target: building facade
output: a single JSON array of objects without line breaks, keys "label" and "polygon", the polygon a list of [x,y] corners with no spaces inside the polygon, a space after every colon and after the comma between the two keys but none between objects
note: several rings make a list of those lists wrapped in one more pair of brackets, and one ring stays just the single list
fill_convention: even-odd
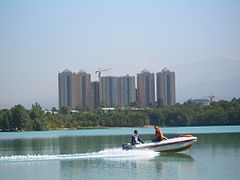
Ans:
[{"label": "building facade", "polygon": [[145,107],[154,105],[155,103],[155,82],[154,73],[150,73],[149,71],[144,69],[141,73],[137,74],[137,103],[141,106]]},{"label": "building facade", "polygon": [[190,102],[195,104],[202,105],[210,105],[211,104],[211,100],[208,98],[203,98],[201,99],[191,99]]},{"label": "building facade", "polygon": [[84,108],[90,108],[92,107],[91,90],[91,75],[82,70],[80,70],[76,75],[76,81],[75,81],[77,85],[76,86],[77,90],[76,91],[77,95],[76,99],[77,103],[75,107]]},{"label": "building facade", "polygon": [[176,104],[176,98],[175,81],[175,72],[171,71],[166,68],[164,68],[160,73],[159,71],[156,75],[157,83],[157,101],[159,105],[171,106]]},{"label": "building facade", "polygon": [[127,106],[131,105],[131,104],[136,102],[136,89],[135,80],[135,76],[131,76],[127,75],[126,76],[120,77],[120,83],[121,91],[120,98],[121,106]]},{"label": "building facade", "polygon": [[100,104],[107,106],[119,106],[120,104],[120,81],[119,77],[109,76],[105,76],[107,77],[102,77],[100,78],[99,87],[99,94]]},{"label": "building facade", "polygon": [[58,83],[59,101],[59,110],[62,107],[68,107],[66,106],[72,107],[72,72],[69,70],[67,69],[60,73],[58,73]]},{"label": "building facade", "polygon": [[59,109],[63,107],[70,107],[71,109],[84,108],[88,108],[92,107],[91,100],[91,75],[86,73],[85,71],[80,71],[77,73],[73,73],[69,70],[68,69],[58,74],[58,79],[59,99]]},{"label": "building facade", "polygon": [[112,76],[102,77],[100,78],[99,89],[99,94],[100,104],[102,104],[106,106],[128,106],[132,103],[136,102],[136,93],[135,78],[136,77],[127,75],[127,76],[118,77]]},{"label": "building facade", "polygon": [[99,82],[95,81],[91,83],[91,92],[92,106],[94,108],[96,108],[100,106],[99,91]]}]

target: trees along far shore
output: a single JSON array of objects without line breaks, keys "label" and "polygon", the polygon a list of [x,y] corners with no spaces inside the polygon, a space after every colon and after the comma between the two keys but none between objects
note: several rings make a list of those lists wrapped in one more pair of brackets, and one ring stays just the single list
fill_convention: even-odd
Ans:
[{"label": "trees along far shore", "polygon": [[[45,113],[41,106],[37,103],[33,104],[30,110],[25,109],[22,105],[19,104],[9,109],[4,109],[0,110],[0,131],[22,131],[20,130],[31,131],[52,130],[62,128],[78,128],[95,126],[120,127],[142,127],[148,125],[171,126],[196,126],[219,125],[240,125],[240,99],[233,98],[231,101],[225,101],[223,100],[211,103],[211,105],[198,105],[190,103],[185,103],[181,105],[160,107],[158,108],[153,108],[137,111],[132,111],[128,109],[123,110],[119,109],[106,113],[99,108],[94,110],[83,110],[71,114],[68,107],[64,108],[64,114],[57,114],[49,112]],[[55,110],[56,112],[56,108],[51,108]]]}]

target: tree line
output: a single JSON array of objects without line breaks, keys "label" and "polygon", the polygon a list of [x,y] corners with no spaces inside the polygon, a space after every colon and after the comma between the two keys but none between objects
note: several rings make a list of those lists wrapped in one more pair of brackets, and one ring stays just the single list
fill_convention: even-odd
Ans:
[{"label": "tree line", "polygon": [[[23,106],[19,104],[9,109],[4,109],[0,110],[0,131],[22,131],[20,130],[31,131],[52,130],[66,128],[74,129],[92,127],[141,127],[149,125],[169,126],[167,127],[176,126],[195,126],[218,125],[240,125],[240,99],[233,98],[231,101],[222,100],[217,102],[213,102],[209,105],[199,105],[195,104],[190,101],[172,106],[167,106],[163,107],[132,110],[129,108],[121,109],[117,109],[114,111],[105,112],[100,108],[93,110],[83,110],[72,114],[69,108],[62,108],[58,114],[46,112],[45,113],[41,106],[37,103],[33,104],[31,109],[29,111]],[[53,108],[54,113],[57,108]]]}]

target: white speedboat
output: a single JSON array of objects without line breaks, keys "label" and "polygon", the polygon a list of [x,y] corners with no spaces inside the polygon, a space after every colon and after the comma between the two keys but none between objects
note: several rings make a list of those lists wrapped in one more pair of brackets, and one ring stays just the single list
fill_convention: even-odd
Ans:
[{"label": "white speedboat", "polygon": [[172,138],[163,140],[159,142],[147,142],[139,144],[133,145],[129,144],[131,143],[125,144],[123,144],[122,147],[124,150],[139,149],[139,150],[144,149],[150,149],[157,152],[177,152],[186,150],[192,147],[192,144],[197,141],[197,137],[195,137],[191,135],[181,135],[180,137]]}]

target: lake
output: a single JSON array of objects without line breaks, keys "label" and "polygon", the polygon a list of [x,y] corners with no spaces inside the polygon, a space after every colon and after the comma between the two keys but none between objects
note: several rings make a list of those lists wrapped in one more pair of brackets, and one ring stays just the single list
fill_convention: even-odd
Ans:
[{"label": "lake", "polygon": [[[221,179],[236,180],[240,178],[240,171],[239,167],[240,161],[240,126],[218,126],[214,127],[184,127],[162,128],[165,135],[170,138],[184,134],[192,134],[198,137],[198,140],[191,149],[180,153],[170,154],[153,152],[148,150],[139,151],[135,150],[131,151],[123,151],[120,145],[129,141],[134,128],[119,128],[88,130],[54,131],[30,132],[16,132],[0,133],[0,179],[6,180],[9,179],[13,180],[30,179],[38,180],[47,179],[99,179],[139,179],[159,179],[170,180],[177,179],[181,180],[192,179],[197,180],[204,179]],[[154,132],[154,128],[136,128],[139,132],[142,139],[147,140],[152,139]]]}]

